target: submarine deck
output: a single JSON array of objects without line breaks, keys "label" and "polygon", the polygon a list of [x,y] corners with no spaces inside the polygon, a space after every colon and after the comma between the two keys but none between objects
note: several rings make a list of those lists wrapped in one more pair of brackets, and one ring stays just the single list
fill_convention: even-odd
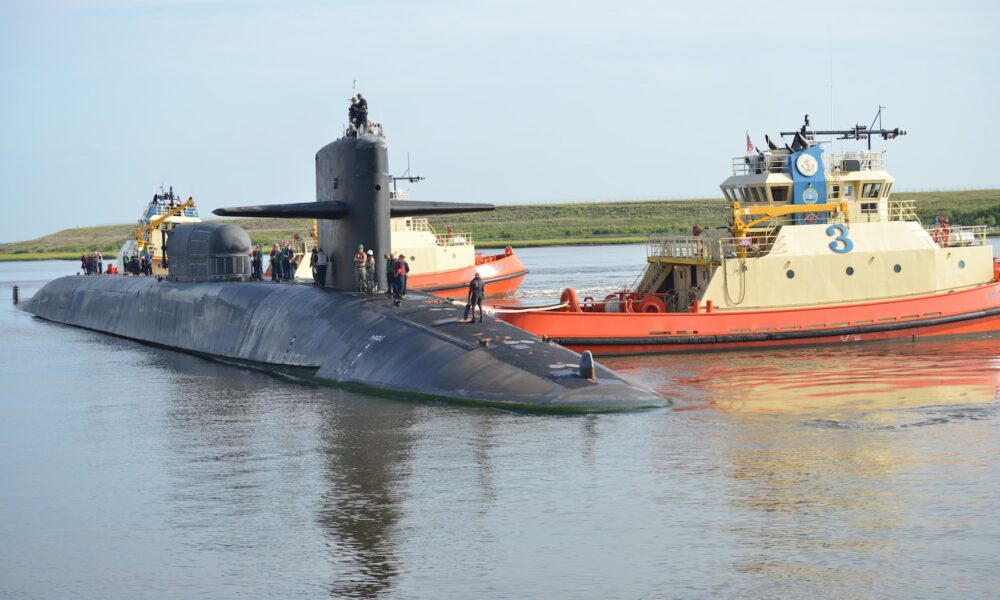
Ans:
[{"label": "submarine deck", "polygon": [[598,365],[594,382],[579,376],[580,355],[490,317],[474,325],[461,320],[465,305],[414,291],[396,307],[387,296],[323,289],[312,285],[259,282],[228,282],[180,283],[146,278],[69,276],[48,283],[24,307],[42,318],[220,359],[303,376],[316,381],[383,394],[536,411],[596,412],[660,407],[667,404],[659,395]]}]

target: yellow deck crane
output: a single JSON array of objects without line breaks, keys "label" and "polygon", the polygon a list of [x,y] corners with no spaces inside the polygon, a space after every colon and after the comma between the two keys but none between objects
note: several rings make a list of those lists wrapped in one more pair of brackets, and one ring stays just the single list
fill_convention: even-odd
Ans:
[{"label": "yellow deck crane", "polygon": [[849,207],[846,200],[819,204],[791,205],[754,205],[747,207],[742,207],[739,202],[732,202],[733,237],[737,239],[745,238],[751,228],[777,217],[793,215],[818,214],[823,212],[840,213],[847,219],[849,214]]},{"label": "yellow deck crane", "polygon": [[159,216],[149,221],[146,225],[134,228],[138,249],[141,250],[149,243],[148,236],[151,231],[158,229],[161,224],[171,217],[182,213],[188,208],[193,208],[195,205],[193,198],[189,198],[188,200],[180,204]]}]

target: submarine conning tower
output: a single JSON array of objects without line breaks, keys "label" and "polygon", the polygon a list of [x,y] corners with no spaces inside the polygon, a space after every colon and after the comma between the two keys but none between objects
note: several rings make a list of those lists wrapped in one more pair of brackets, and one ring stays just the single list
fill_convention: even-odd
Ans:
[{"label": "submarine conning tower", "polygon": [[388,169],[388,146],[382,135],[363,135],[356,137],[343,137],[325,146],[316,153],[317,202],[341,202],[350,208],[344,218],[320,221],[318,244],[329,255],[333,278],[327,277],[328,284],[340,289],[356,289],[356,282],[353,259],[359,244],[363,244],[366,251],[372,250],[376,258],[376,281],[385,281],[385,262],[382,255],[391,251],[390,202],[391,176]]},{"label": "submarine conning tower", "polygon": [[492,204],[435,202],[390,199],[392,179],[388,165],[388,143],[380,128],[360,135],[347,135],[321,148],[315,156],[317,193],[316,202],[248,206],[216,209],[213,213],[220,216],[291,218],[313,218],[319,221],[319,245],[329,257],[333,275],[328,271],[326,286],[346,290],[356,289],[353,258],[360,243],[376,255],[376,275],[379,281],[384,280],[385,268],[384,254],[392,251],[390,218],[490,211],[495,208]]}]

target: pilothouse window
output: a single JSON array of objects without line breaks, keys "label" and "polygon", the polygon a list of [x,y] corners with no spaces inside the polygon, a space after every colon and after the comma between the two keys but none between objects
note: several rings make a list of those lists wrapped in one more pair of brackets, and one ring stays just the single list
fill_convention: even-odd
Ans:
[{"label": "pilothouse window", "polygon": [[789,188],[786,186],[772,186],[771,191],[773,202],[778,203],[783,203],[788,202],[789,196]]},{"label": "pilothouse window", "polygon": [[863,187],[862,197],[867,198],[878,198],[880,195],[881,187],[881,183],[866,183]]}]

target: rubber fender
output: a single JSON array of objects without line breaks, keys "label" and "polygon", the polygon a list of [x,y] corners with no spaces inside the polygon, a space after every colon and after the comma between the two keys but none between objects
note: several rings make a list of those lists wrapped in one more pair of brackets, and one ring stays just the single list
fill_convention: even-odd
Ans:
[{"label": "rubber fender", "polygon": [[568,305],[570,312],[581,312],[576,292],[571,288],[566,288],[562,293],[560,299],[560,303],[568,303]]},{"label": "rubber fender", "polygon": [[666,307],[663,301],[655,295],[647,295],[638,302],[635,308],[635,312],[642,313],[666,313]]}]

